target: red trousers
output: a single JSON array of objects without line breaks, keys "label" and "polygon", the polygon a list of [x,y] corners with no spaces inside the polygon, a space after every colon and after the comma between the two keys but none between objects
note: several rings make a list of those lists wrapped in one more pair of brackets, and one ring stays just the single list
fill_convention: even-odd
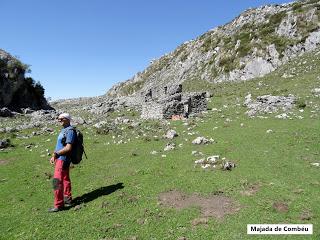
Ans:
[{"label": "red trousers", "polygon": [[66,200],[71,201],[72,197],[71,192],[71,183],[69,175],[69,166],[67,167],[63,167],[63,165],[64,161],[62,160],[57,159],[55,163],[55,167],[53,179],[54,202],[54,207],[56,208],[60,208],[64,206],[64,201]]}]

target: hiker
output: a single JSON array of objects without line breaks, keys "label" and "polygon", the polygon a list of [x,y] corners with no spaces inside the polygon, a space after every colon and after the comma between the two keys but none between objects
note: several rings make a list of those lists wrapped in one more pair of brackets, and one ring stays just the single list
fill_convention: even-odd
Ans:
[{"label": "hiker", "polygon": [[71,160],[70,156],[73,145],[76,140],[76,133],[72,130],[72,126],[70,125],[71,117],[68,113],[63,113],[59,115],[58,120],[62,127],[63,127],[58,137],[55,149],[53,154],[50,160],[50,163],[55,165],[53,180],[54,202],[54,207],[47,210],[50,212],[56,212],[61,211],[65,207],[71,206],[72,197],[71,192],[71,183],[69,175],[69,171]]}]

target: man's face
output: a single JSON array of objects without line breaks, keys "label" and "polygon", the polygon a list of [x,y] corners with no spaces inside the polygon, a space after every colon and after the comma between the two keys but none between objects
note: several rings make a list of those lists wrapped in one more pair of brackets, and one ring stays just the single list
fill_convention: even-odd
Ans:
[{"label": "man's face", "polygon": [[65,126],[69,125],[69,121],[70,122],[68,119],[61,117],[63,118],[58,118],[58,122],[59,122],[61,126]]}]

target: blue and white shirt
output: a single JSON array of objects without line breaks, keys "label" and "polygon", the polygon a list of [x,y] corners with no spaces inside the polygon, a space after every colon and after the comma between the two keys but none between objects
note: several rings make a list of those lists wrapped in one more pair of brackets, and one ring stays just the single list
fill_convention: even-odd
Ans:
[{"label": "blue and white shirt", "polygon": [[[63,149],[66,144],[72,144],[75,142],[76,136],[75,131],[71,130],[74,128],[70,125],[69,126],[62,129],[59,134],[58,137],[55,149],[55,153],[56,152],[62,149]],[[65,161],[70,162],[70,156],[66,155],[59,155],[58,159]],[[63,143],[63,139],[65,135],[65,138],[66,136],[65,143]]]}]

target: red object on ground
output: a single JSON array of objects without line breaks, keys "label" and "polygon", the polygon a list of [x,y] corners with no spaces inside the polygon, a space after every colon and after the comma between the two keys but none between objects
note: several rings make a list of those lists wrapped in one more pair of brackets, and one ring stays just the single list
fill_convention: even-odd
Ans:
[{"label": "red object on ground", "polygon": [[182,120],[185,118],[181,115],[172,115],[171,118],[173,120]]}]

